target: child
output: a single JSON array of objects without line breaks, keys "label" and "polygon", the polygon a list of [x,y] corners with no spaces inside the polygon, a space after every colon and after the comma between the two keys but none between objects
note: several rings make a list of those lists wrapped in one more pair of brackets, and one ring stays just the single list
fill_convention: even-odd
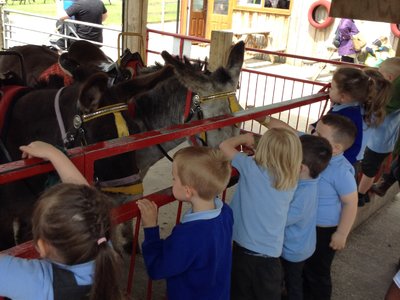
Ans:
[{"label": "child", "polygon": [[105,299],[122,299],[122,295],[118,286],[118,257],[116,253],[108,242],[111,238],[111,225],[110,216],[111,202],[101,193],[93,188],[89,187],[86,180],[64,154],[52,146],[42,142],[34,142],[29,145],[19,147],[23,152],[23,157],[38,157],[50,160],[59,174],[64,183],[56,185],[49,189],[41,196],[33,213],[33,241],[42,259],[25,259],[4,255],[0,256],[0,295],[15,299]]},{"label": "child", "polygon": [[394,80],[400,73],[400,58],[390,59],[382,63],[380,70],[382,74],[371,77],[380,88],[381,93],[388,99],[386,107],[386,116],[380,125],[369,129],[369,138],[367,142],[366,147],[362,161],[362,176],[358,187],[359,195],[358,193],[359,200],[358,205],[362,206],[369,201],[368,191],[372,185],[375,177],[384,159],[393,151],[399,130],[400,118],[400,99],[390,98],[391,86],[390,82]]},{"label": "child", "polygon": [[326,138],[330,143],[332,147],[332,158],[328,166],[320,175],[317,216],[317,241],[315,253],[306,261],[304,268],[305,295],[311,295],[313,299],[330,299],[332,288],[330,269],[336,250],[340,250],[345,247],[346,241],[355,219],[357,212],[357,188],[354,176],[354,169],[350,163],[344,158],[343,152],[352,145],[356,134],[356,129],[353,123],[349,119],[339,115],[333,114],[327,114],[321,118],[316,127],[316,135]]},{"label": "child", "polygon": [[[343,67],[336,70],[333,77],[329,94],[331,100],[333,105],[328,113],[337,114],[347,117],[353,122],[357,129],[357,134],[354,143],[343,153],[351,164],[355,164],[359,159],[357,158],[362,148],[363,136],[363,127],[375,126],[383,122],[384,116],[384,107],[386,103],[386,94],[377,94],[377,89],[375,83],[365,71],[353,68]],[[373,73],[378,71],[369,71]],[[362,126],[364,122],[366,126]]]},{"label": "child", "polygon": [[303,158],[301,167],[300,178],[293,200],[290,204],[285,230],[282,255],[281,260],[284,270],[285,284],[287,291],[288,300],[299,300],[303,299],[303,282],[302,277],[304,262],[314,253],[316,242],[316,220],[318,201],[318,191],[319,175],[327,166],[332,156],[332,148],[328,141],[324,138],[310,135],[302,135],[300,139],[302,146],[303,154]]},{"label": "child", "polygon": [[240,145],[253,146],[254,139],[252,134],[246,134],[230,138],[220,144],[220,148],[231,161],[240,174],[239,182],[231,203],[235,221],[233,233],[234,242],[231,287],[231,299],[280,299],[282,274],[279,257],[282,251],[284,232],[288,211],[298,180],[302,158],[302,151],[299,139],[295,133],[288,129],[282,128],[276,128],[267,131],[261,138],[257,146],[254,158],[239,152],[235,148]]},{"label": "child", "polygon": [[164,240],[160,239],[159,230],[157,223],[157,205],[147,199],[139,200],[138,205],[141,213],[145,236],[142,248],[144,259],[149,276],[153,279],[161,279],[166,278],[168,299],[180,300],[213,299],[229,300],[230,296],[230,275],[232,256],[232,232],[233,218],[231,209],[217,197],[227,186],[231,172],[230,163],[219,150],[203,147],[190,147],[179,150],[175,155],[172,168],[173,182],[173,194],[177,200],[190,203],[191,208],[183,217],[181,223],[175,226],[170,236]]}]

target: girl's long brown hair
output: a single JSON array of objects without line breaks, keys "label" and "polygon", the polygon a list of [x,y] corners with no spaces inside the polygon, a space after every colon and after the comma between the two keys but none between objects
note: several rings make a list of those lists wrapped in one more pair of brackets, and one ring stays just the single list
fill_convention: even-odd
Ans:
[{"label": "girl's long brown hair", "polygon": [[112,205],[111,201],[105,195],[93,188],[85,185],[78,185],[62,183],[47,190],[40,198],[33,215],[33,235],[35,244],[40,239],[44,240],[54,248],[58,257],[67,265],[75,265],[94,260],[95,264],[94,280],[90,295],[90,300],[117,300],[124,299],[119,285],[120,263],[120,258],[109,242],[98,243],[98,239],[104,238],[110,242],[113,235],[110,216]]},{"label": "girl's long brown hair", "polygon": [[361,107],[364,109],[364,121],[369,126],[375,127],[382,123],[385,117],[385,108],[389,100],[392,86],[390,82],[384,78],[382,74],[377,70],[369,68],[364,70],[350,67],[342,67],[337,69],[333,77],[333,79],[337,85],[340,92],[349,94],[353,100],[359,102]]}]

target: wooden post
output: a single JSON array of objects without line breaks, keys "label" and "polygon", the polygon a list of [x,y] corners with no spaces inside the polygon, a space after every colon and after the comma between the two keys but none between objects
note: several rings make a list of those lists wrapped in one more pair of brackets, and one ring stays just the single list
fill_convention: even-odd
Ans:
[{"label": "wooden post", "polygon": [[222,65],[223,66],[226,64],[231,46],[232,46],[233,35],[233,31],[223,30],[219,31],[211,31],[211,41],[210,50],[208,70],[213,71]]},{"label": "wooden post", "polygon": [[122,44],[122,49],[129,48],[133,52],[137,52],[141,53],[143,59],[146,65],[145,49],[147,48],[146,32],[148,0],[123,0],[123,32],[132,32],[137,33],[142,35],[143,39],[143,46],[140,39],[136,37],[126,37]]}]

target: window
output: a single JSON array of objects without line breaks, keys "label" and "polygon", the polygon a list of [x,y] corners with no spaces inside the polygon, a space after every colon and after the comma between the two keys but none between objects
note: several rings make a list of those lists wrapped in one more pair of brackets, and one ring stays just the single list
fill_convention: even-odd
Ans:
[{"label": "window", "polygon": [[236,5],[236,6],[253,8],[280,9],[284,9],[286,10],[290,8],[290,0],[237,0]]},{"label": "window", "polygon": [[228,15],[229,1],[230,0],[214,0],[214,8],[213,13],[216,14]]},{"label": "window", "polygon": [[192,5],[192,11],[197,12],[202,12],[204,7],[204,0],[193,0]]}]

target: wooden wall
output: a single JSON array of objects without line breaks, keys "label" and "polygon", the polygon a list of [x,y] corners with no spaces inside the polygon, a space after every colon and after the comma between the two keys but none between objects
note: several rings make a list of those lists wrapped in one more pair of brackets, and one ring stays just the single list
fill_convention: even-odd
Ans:
[{"label": "wooden wall", "polygon": [[255,30],[264,29],[270,31],[270,43],[269,47],[272,49],[283,49],[287,47],[287,44],[289,32],[289,15],[284,15],[265,13],[254,11],[250,11],[240,10],[234,9],[232,17],[232,28],[233,32],[237,31],[241,31],[247,28],[250,29],[257,29]]},{"label": "wooden wall", "polygon": [[[333,24],[323,29],[317,29],[310,25],[308,18],[308,13],[310,6],[317,0],[293,0],[290,15],[282,15],[243,10],[234,8],[232,22],[232,30],[242,30],[245,28],[250,28],[255,29],[266,28],[271,31],[272,43],[272,48],[279,49],[286,48],[286,52],[289,53],[326,59],[330,57],[332,52],[329,48],[332,44],[332,40],[340,18],[335,18]],[[364,35],[367,41],[371,42],[383,34],[389,37],[393,49],[397,49],[399,41],[391,32],[389,23],[355,20],[357,26]],[[323,9],[318,9],[316,12],[317,17],[323,19],[327,16],[327,12]],[[302,63],[298,60],[295,60],[296,64]],[[345,0],[350,3],[353,0]],[[399,2],[400,4],[400,0],[394,0]],[[288,62],[294,62],[289,60]]]}]

